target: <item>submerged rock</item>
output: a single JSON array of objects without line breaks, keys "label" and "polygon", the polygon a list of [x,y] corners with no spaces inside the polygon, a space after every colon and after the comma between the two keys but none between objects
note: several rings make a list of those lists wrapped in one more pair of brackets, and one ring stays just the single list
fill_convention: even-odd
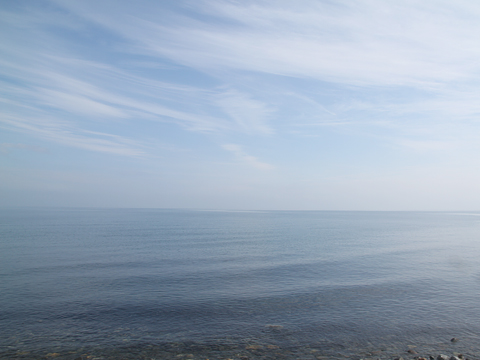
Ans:
[{"label": "submerged rock", "polygon": [[262,345],[258,345],[254,344],[252,345],[248,345],[244,348],[247,350],[259,350],[263,349],[263,346]]}]

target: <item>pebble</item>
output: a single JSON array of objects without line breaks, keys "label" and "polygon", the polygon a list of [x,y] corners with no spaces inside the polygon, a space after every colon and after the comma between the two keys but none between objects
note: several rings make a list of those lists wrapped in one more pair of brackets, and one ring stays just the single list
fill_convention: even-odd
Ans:
[{"label": "pebble", "polygon": [[49,353],[45,356],[48,357],[53,357],[51,358],[57,357],[61,354],[57,353]]}]

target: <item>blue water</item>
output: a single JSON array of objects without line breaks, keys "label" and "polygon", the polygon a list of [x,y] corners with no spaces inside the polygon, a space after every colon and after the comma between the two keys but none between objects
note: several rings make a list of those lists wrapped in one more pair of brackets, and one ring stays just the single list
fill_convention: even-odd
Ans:
[{"label": "blue water", "polygon": [[[350,356],[375,350],[387,357],[414,347],[419,351],[464,352],[473,358],[480,353],[480,213],[408,212],[293,212],[281,211],[247,212],[129,209],[9,209],[0,211],[0,357],[29,356],[54,352],[60,354],[111,349],[128,349],[169,344],[227,344],[243,351],[251,344],[271,349],[300,349]],[[460,339],[455,343],[449,342],[452,337]]]}]

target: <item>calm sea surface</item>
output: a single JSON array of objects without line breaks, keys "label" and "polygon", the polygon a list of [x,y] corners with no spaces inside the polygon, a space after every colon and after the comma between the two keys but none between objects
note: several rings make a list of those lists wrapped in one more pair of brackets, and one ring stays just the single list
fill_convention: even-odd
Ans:
[{"label": "calm sea surface", "polygon": [[419,354],[462,353],[473,359],[480,358],[480,213],[406,212],[289,212],[285,211],[239,212],[133,209],[16,209],[0,211],[0,358],[167,358],[318,358],[322,356],[387,358],[397,355],[407,358],[416,356],[405,352],[412,349]]}]

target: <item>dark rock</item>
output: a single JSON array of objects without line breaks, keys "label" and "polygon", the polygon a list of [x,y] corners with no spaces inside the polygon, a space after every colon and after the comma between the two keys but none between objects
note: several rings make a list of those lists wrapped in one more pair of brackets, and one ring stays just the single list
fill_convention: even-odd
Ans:
[{"label": "dark rock", "polygon": [[417,354],[417,352],[415,350],[411,349],[410,349],[406,351],[410,354]]},{"label": "dark rock", "polygon": [[454,339],[453,337],[450,341],[453,343],[460,341],[458,339],[454,337]]}]

